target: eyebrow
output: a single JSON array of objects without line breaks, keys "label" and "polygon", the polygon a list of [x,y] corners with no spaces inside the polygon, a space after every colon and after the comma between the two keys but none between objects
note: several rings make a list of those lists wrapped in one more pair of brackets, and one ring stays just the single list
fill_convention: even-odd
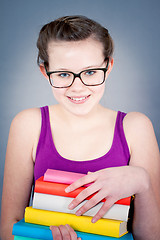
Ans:
[{"label": "eyebrow", "polygon": [[[104,60],[101,65],[98,64],[94,65],[90,65],[80,70],[80,72],[88,69],[92,69],[101,67],[102,64],[103,66]],[[54,71],[70,71],[68,72],[72,71],[65,68],[60,68],[57,70]]]}]

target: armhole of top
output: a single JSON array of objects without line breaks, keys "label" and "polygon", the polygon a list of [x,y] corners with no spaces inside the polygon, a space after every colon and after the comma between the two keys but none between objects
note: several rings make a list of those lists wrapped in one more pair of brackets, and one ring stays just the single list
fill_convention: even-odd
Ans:
[{"label": "armhole of top", "polygon": [[[36,161],[39,150],[41,144],[42,134],[42,125],[44,125],[43,120],[44,122],[43,118],[44,112],[44,107],[42,107],[40,108],[41,114],[41,126],[40,133],[37,146],[36,151],[35,157],[34,168],[34,172],[35,170]],[[35,185],[35,173],[34,173],[32,186],[30,198],[29,202],[29,206],[32,206],[33,202],[34,193]]]},{"label": "armhole of top", "polygon": [[125,117],[127,114],[128,113],[121,112],[120,121],[120,130],[122,145],[123,143],[124,152],[128,160],[128,164],[129,164],[130,154],[129,148],[126,138],[124,130],[123,122]]},{"label": "armhole of top", "polygon": [[46,111],[48,107],[49,106],[45,106],[40,108],[41,112],[41,128],[38,142],[36,151],[35,160],[35,164],[36,162],[37,156],[42,143],[43,143],[44,139],[45,129],[46,131],[45,127],[46,128],[45,120],[46,116],[44,115],[46,115]]}]

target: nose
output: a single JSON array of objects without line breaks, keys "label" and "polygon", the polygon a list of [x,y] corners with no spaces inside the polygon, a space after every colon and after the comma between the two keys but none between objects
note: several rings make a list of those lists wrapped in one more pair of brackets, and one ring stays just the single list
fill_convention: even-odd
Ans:
[{"label": "nose", "polygon": [[76,76],[73,81],[72,85],[69,87],[73,89],[71,90],[79,90],[84,89],[85,86],[82,81],[80,77],[81,76]]}]

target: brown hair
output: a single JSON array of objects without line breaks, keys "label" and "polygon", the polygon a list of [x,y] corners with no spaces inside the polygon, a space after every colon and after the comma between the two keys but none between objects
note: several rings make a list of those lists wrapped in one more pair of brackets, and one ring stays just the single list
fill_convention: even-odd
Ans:
[{"label": "brown hair", "polygon": [[39,66],[42,62],[48,65],[48,53],[47,51],[48,47],[48,43],[53,40],[54,41],[77,41],[84,40],[90,37],[102,43],[104,47],[104,55],[105,59],[113,55],[113,42],[108,30],[95,21],[83,16],[64,16],[66,17],[59,18],[43,26],[41,30],[40,31],[39,36],[37,42],[38,53],[37,62]]}]

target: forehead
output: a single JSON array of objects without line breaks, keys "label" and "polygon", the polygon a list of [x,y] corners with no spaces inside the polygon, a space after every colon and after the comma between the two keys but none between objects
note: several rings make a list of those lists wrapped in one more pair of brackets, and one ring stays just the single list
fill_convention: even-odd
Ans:
[{"label": "forehead", "polygon": [[69,41],[71,42],[63,41],[56,41],[58,42],[53,41],[49,42],[48,47],[49,66],[53,68],[53,67],[56,68],[63,67],[67,69],[72,67],[73,68],[80,69],[84,68],[89,65],[100,64],[104,60],[103,49],[103,44],[91,38],[88,39],[79,41]]}]

